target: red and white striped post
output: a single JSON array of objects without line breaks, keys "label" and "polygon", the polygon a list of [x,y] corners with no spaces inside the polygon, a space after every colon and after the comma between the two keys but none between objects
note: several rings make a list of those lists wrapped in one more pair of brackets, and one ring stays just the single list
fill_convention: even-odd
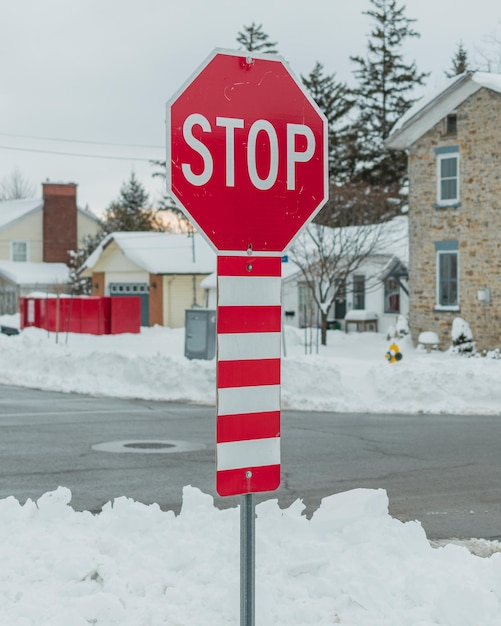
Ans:
[{"label": "red and white striped post", "polygon": [[244,494],[276,490],[280,483],[280,376],[281,354],[281,256],[219,256],[217,264],[218,283],[217,330],[217,413],[216,436],[217,451],[216,474],[216,489],[220,496]]},{"label": "red and white striped post", "polygon": [[253,493],[278,489],[280,482],[280,452],[281,256],[301,230],[312,219],[328,198],[328,122],[318,106],[281,56],[216,49],[167,103],[167,141],[166,176],[168,192],[218,253],[217,362],[217,447],[216,490],[220,496],[242,495],[241,548],[243,559],[241,626],[254,626],[254,532]]}]

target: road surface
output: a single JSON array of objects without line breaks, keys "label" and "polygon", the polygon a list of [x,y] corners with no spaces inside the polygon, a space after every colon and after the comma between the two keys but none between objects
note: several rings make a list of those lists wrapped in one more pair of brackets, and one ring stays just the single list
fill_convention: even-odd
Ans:
[{"label": "road surface", "polygon": [[[284,411],[282,417],[282,485],[276,493],[258,495],[255,500],[277,497],[281,506],[286,506],[298,498],[302,499],[310,515],[324,496],[355,488],[382,488],[388,492],[391,515],[404,521],[418,519],[431,539],[458,537],[501,538],[501,416],[387,415]],[[145,503],[158,502],[163,509],[180,510],[183,485],[192,485],[214,496],[217,506],[237,506],[240,498],[217,498],[214,489],[215,475],[214,408],[198,405],[91,397],[34,390],[11,386],[0,386],[0,499],[12,495],[23,502],[63,485],[73,490],[72,506],[78,510],[99,511],[106,502],[123,495]],[[122,452],[101,451],[94,446],[125,440],[134,447],[117,446]],[[200,447],[194,451],[172,446],[180,441]],[[151,444],[163,453],[152,453]]]}]

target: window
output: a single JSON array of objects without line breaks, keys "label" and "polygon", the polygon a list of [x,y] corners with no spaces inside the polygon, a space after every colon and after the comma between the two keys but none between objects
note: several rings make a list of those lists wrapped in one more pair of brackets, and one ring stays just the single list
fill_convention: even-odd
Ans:
[{"label": "window", "polygon": [[299,321],[299,326],[303,327],[311,325],[313,321],[314,305],[313,296],[310,289],[306,283],[298,283],[298,288]]},{"label": "window", "polygon": [[353,308],[358,310],[365,309],[365,275],[353,275]]},{"label": "window", "polygon": [[435,244],[437,255],[437,308],[454,309],[458,309],[459,299],[459,266],[458,241],[447,241],[445,242],[436,242]]},{"label": "window", "polygon": [[400,288],[399,284],[396,279],[392,277],[388,277],[384,283],[384,313],[400,313]]},{"label": "window", "polygon": [[449,114],[446,118],[446,134],[449,135],[456,135],[457,133],[457,115],[455,114]]},{"label": "window", "polygon": [[459,203],[459,155],[458,148],[447,148],[437,149],[437,202],[438,206],[449,206],[453,205],[457,206]]},{"label": "window", "polygon": [[28,262],[28,241],[12,241],[11,246],[11,260],[15,262]]},{"label": "window", "polygon": [[346,312],[346,283],[344,278],[335,278],[335,288],[336,294],[334,306],[334,319],[344,319]]}]

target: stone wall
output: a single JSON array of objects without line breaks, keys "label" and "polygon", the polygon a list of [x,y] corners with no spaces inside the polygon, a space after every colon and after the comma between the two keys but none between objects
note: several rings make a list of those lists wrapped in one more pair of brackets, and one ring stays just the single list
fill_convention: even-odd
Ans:
[{"label": "stone wall", "polygon": [[[478,349],[492,349],[501,346],[501,95],[483,87],[457,108],[457,134],[448,136],[444,119],[414,143],[409,153],[409,176],[410,184],[409,207],[410,267],[410,328],[415,343],[421,331],[430,330],[439,333],[442,349],[451,345],[451,329],[453,318],[460,316],[470,324]],[[459,307],[457,311],[436,310],[436,259],[435,242],[457,239],[459,247]],[[437,183],[436,148],[459,146],[459,207],[435,208]],[[477,295],[481,288],[491,288],[491,303],[479,302]]]}]

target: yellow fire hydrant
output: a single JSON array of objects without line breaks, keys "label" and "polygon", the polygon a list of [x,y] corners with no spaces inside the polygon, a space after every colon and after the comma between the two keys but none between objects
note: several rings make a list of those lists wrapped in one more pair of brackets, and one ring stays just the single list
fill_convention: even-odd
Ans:
[{"label": "yellow fire hydrant", "polygon": [[403,358],[398,346],[396,343],[392,343],[390,346],[388,351],[385,356],[389,363],[393,363],[397,361],[399,361]]}]

